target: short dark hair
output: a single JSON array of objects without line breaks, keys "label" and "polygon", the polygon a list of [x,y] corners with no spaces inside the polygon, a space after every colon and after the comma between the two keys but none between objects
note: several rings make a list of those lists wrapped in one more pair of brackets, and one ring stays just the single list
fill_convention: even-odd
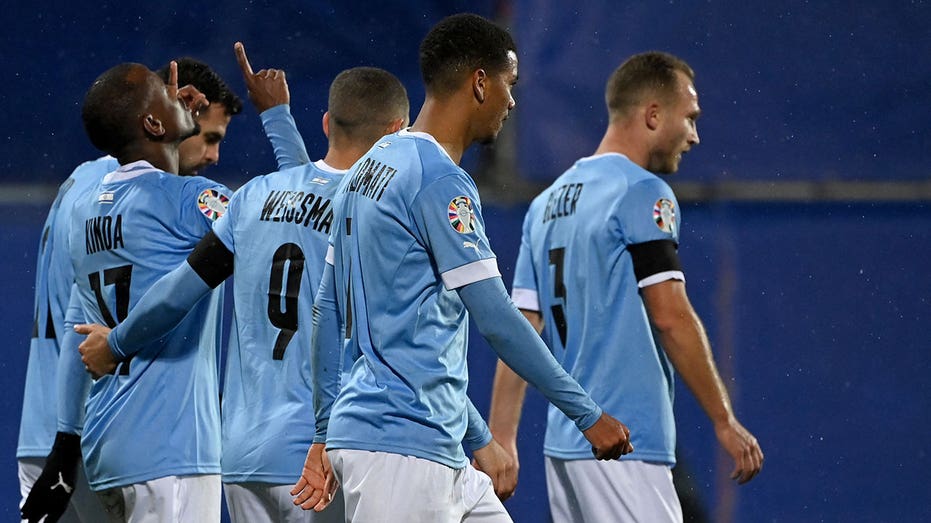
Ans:
[{"label": "short dark hair", "polygon": [[425,37],[420,46],[419,57],[422,76],[427,92],[440,94],[455,91],[465,74],[470,74],[477,69],[484,69],[490,74],[496,74],[504,71],[509,64],[508,51],[516,52],[516,46],[511,36],[507,31],[483,17],[474,14],[462,13],[447,17],[434,26]]},{"label": "short dark hair", "polygon": [[[243,102],[227,85],[223,79],[205,63],[189,57],[183,57],[175,60],[178,65],[178,86],[192,85],[205,95],[209,103],[222,103],[226,110],[226,114],[230,116],[239,114],[243,108]],[[170,72],[170,64],[158,70],[157,74],[167,83]]]},{"label": "short dark hair", "polygon": [[386,70],[373,67],[357,67],[341,71],[331,83],[328,100],[328,109],[331,125],[335,125],[351,140],[371,144],[383,135],[385,127],[394,120],[407,118],[409,114],[409,102],[405,88],[398,78]]},{"label": "short dark hair", "polygon": [[[136,116],[142,113],[149,96],[148,84],[152,73],[144,66],[137,63],[122,63],[107,70],[97,78],[86,93],[82,108],[82,118],[87,135],[94,146],[105,153],[116,156],[137,138],[138,129],[135,120]],[[142,68],[149,73],[141,76],[134,73]]]},{"label": "short dark hair", "polygon": [[613,72],[607,83],[605,97],[609,113],[612,117],[622,114],[643,101],[643,97],[649,93],[655,93],[667,100],[674,96],[678,83],[677,71],[694,81],[695,74],[691,67],[683,60],[668,53],[657,51],[651,51],[632,56]]}]

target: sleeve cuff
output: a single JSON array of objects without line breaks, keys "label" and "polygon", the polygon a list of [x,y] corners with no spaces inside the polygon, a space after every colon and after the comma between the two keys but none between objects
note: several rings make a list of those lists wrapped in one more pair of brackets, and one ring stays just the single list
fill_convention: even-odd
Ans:
[{"label": "sleeve cuff", "polygon": [[496,261],[496,258],[486,258],[452,269],[441,274],[444,285],[447,290],[454,290],[472,283],[500,276]]}]

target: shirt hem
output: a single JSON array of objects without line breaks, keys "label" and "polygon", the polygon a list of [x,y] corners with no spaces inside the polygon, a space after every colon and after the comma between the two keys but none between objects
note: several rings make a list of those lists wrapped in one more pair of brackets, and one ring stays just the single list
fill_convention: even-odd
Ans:
[{"label": "shirt hem", "polygon": [[166,477],[174,476],[205,475],[215,474],[219,475],[221,471],[219,466],[188,466],[190,467],[174,468],[158,471],[148,471],[144,473],[98,481],[90,481],[88,482],[92,490],[97,491],[140,483]]}]

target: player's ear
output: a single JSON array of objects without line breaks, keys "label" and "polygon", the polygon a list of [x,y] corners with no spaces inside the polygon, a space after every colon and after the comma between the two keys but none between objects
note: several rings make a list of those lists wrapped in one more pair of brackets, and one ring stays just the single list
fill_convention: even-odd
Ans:
[{"label": "player's ear", "polygon": [[649,130],[656,130],[660,124],[661,116],[660,105],[654,102],[645,106],[643,116],[645,124]]},{"label": "player's ear", "polygon": [[405,124],[406,118],[400,118],[391,121],[388,125],[386,129],[386,134],[392,134],[400,130]]},{"label": "player's ear", "polygon": [[484,102],[485,96],[485,91],[487,79],[487,75],[484,69],[477,69],[472,74],[471,81],[474,97],[480,104]]},{"label": "player's ear", "polygon": [[329,138],[329,113],[330,112],[326,111],[323,116],[322,119],[322,128],[324,133],[327,138]]},{"label": "player's ear", "polygon": [[164,136],[166,133],[165,127],[160,119],[159,119],[150,113],[143,116],[143,125],[146,133],[150,136],[159,138]]}]

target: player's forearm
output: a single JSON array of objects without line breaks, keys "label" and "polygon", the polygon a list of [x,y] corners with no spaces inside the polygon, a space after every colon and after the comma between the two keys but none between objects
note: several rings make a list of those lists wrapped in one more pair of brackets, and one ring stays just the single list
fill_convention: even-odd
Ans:
[{"label": "player's forearm", "polygon": [[325,443],[331,409],[339,390],[343,349],[343,336],[336,299],[336,290],[333,266],[327,263],[325,267],[313,308],[313,330],[310,349],[314,412],[316,424],[314,443]]},{"label": "player's forearm", "polygon": [[183,320],[197,302],[212,289],[186,261],[177,268],[160,279],[145,293],[123,322],[113,329],[107,337],[111,350],[118,359],[122,360],[134,354],[144,346],[162,337]]},{"label": "player's forearm", "polygon": [[73,288],[66,315],[63,333],[60,340],[60,351],[56,375],[57,401],[57,431],[72,434],[79,434],[83,431],[84,417],[84,407],[91,383],[91,378],[84,368],[78,348],[82,337],[74,331],[74,325],[85,322],[77,291]]},{"label": "player's forearm", "polygon": [[260,115],[265,133],[272,145],[279,170],[311,163],[303,140],[296,126],[296,122],[290,112],[289,104],[280,104],[263,111]]},{"label": "player's forearm", "polygon": [[516,445],[516,438],[526,391],[527,383],[503,362],[499,360],[497,364],[492,393],[491,405],[488,425],[493,435],[501,442],[508,445]]},{"label": "player's forearm", "polygon": [[714,363],[709,341],[702,325],[694,311],[689,311],[683,314],[681,321],[673,323],[659,332],[660,340],[671,362],[704,411],[715,424],[727,423],[734,418],[728,393]]},{"label": "player's forearm", "polygon": [[520,376],[539,390],[552,403],[576,423],[578,428],[583,431],[591,427],[601,416],[602,410],[579,384],[559,365],[535,330],[521,315],[508,296],[499,276],[473,283],[458,289],[459,294],[475,322],[480,332],[503,361]]}]

